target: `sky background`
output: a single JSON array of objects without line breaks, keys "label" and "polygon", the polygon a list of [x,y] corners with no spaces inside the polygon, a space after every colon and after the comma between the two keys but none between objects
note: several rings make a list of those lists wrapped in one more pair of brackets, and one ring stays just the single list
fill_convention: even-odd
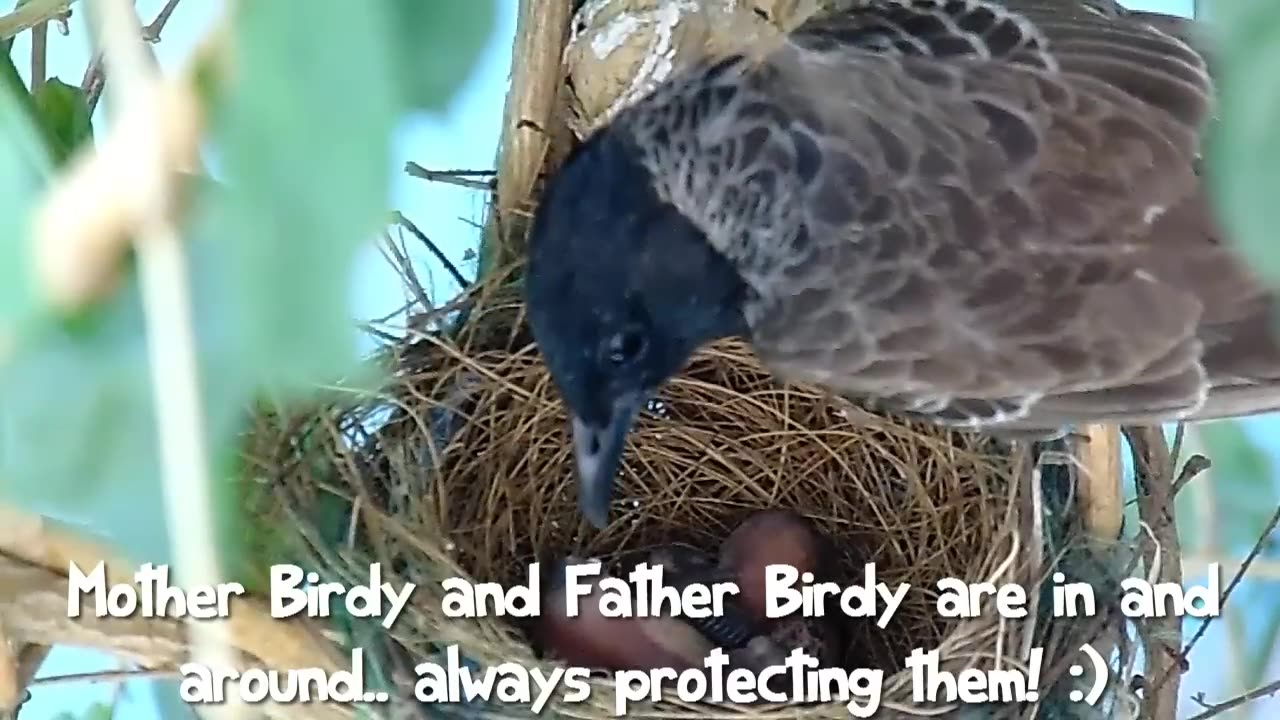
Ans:
[{"label": "sky background", "polygon": [[[392,207],[405,213],[465,272],[470,273],[475,265],[464,257],[476,247],[477,226],[483,219],[485,196],[473,190],[409,178],[402,173],[403,163],[411,160],[431,169],[492,169],[508,78],[515,25],[516,0],[500,0],[500,19],[481,62],[445,114],[406,117],[396,134],[395,154],[387,171],[394,177]],[[1182,684],[1185,696],[1202,692],[1212,702],[1239,691],[1232,683],[1240,674],[1228,642],[1231,626],[1246,637],[1259,635],[1248,628],[1260,627],[1278,613],[1274,581],[1270,577],[1244,584],[1233,602],[1236,619],[1216,623],[1194,652]],[[385,314],[404,304],[400,282],[372,245],[354,272],[351,302],[353,318],[366,319]],[[182,0],[154,49],[163,68],[177,68],[221,9],[221,0]],[[22,711],[23,720],[45,720],[67,710],[77,717],[92,703],[107,701],[116,690],[110,685],[75,682],[33,687],[33,700]],[[50,30],[48,74],[78,85],[90,57],[82,10],[77,9],[67,37]],[[113,660],[90,652],[63,648],[54,651],[40,673],[44,677],[117,669]],[[144,682],[127,683],[115,717],[124,720],[150,720],[161,717]],[[440,265],[424,251],[409,242],[437,300],[446,299],[459,289]],[[1244,423],[1251,436],[1262,443],[1275,462],[1280,463],[1280,419],[1262,418]],[[1193,0],[1148,0],[1124,3],[1132,8],[1189,16]],[[29,68],[29,39],[25,33],[14,42],[13,57],[24,74]],[[1277,717],[1280,699],[1254,703],[1252,717]],[[157,14],[164,0],[138,0],[139,14],[146,23]],[[1263,679],[1280,676],[1280,658],[1273,655]],[[1193,702],[1184,702],[1180,717],[1190,717],[1197,709]],[[440,2],[462,2],[467,0],[422,0]]]}]

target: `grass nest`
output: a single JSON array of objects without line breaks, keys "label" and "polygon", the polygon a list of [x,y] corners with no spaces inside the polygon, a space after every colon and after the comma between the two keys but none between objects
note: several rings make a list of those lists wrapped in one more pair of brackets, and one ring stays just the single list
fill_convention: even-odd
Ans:
[{"label": "grass nest", "polygon": [[[385,577],[418,584],[409,607],[389,632],[347,622],[338,645],[362,645],[393,697],[411,698],[416,664],[440,661],[442,650],[452,644],[477,667],[512,663],[547,666],[524,621],[499,618],[455,619],[443,614],[441,580],[452,576],[508,584],[525,582],[529,563],[574,555],[601,558],[616,574],[629,571],[637,553],[661,543],[683,542],[711,550],[751,512],[782,507],[811,518],[838,550],[837,582],[861,582],[865,563],[874,562],[879,580],[912,587],[891,623],[881,630],[872,619],[844,619],[845,665],[885,671],[880,718],[975,712],[973,706],[916,702],[904,661],[912,648],[938,649],[941,669],[1026,667],[1031,647],[1043,648],[1037,703],[995,704],[977,708],[978,716],[1086,717],[1092,709],[1067,698],[1082,680],[1067,672],[1083,642],[1100,643],[1114,628],[1102,619],[1050,618],[1044,579],[1056,570],[1098,586],[1097,553],[1083,552],[1072,462],[1048,464],[1041,446],[1014,449],[972,436],[890,419],[835,402],[816,389],[777,383],[739,342],[723,342],[702,350],[640,420],[629,442],[609,528],[595,532],[578,516],[571,449],[564,410],[523,323],[522,305],[514,284],[498,278],[471,289],[456,305],[466,310],[447,330],[415,331],[386,351],[393,378],[376,396],[300,413],[261,416],[248,455],[277,500],[259,511],[278,534],[292,538],[289,561],[301,561],[330,580],[366,581],[370,562],[381,562]],[[1029,614],[1022,620],[1002,619],[990,609],[976,619],[944,619],[936,613],[937,580],[950,577],[970,582],[1017,583],[1029,588]],[[630,706],[637,715],[797,717],[797,706],[691,704],[666,700]],[[548,710],[575,717],[613,716],[613,681],[592,676],[593,690],[585,703],[552,702]],[[812,717],[849,717],[844,702],[808,704],[798,711]],[[528,715],[528,708],[493,703],[489,714]]]}]

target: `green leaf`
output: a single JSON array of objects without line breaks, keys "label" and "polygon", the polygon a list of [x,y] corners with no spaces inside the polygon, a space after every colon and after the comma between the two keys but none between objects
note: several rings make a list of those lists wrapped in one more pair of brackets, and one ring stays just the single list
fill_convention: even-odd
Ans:
[{"label": "green leaf", "polygon": [[[21,86],[3,80],[0,84],[0,368],[6,361],[6,356],[14,351],[34,320],[41,316],[43,305],[31,280],[30,221],[31,213],[47,184],[52,168],[48,155],[44,152],[42,135],[34,125],[26,103],[29,97]],[[4,65],[16,76],[16,71],[6,57]]]},{"label": "green leaf", "polygon": [[[107,537],[136,562],[171,563],[160,480],[155,416],[141,298],[136,278],[131,276],[123,288],[74,329],[59,324],[43,328],[0,374],[0,495],[34,512],[71,520]],[[251,393],[230,314],[220,299],[230,282],[220,243],[205,221],[196,223],[189,235],[190,268],[208,447],[213,448],[215,467],[223,467]],[[240,537],[229,525],[220,536],[226,559],[234,568]]]},{"label": "green leaf", "polygon": [[355,11],[347,4],[270,2],[245,5],[238,28],[240,80],[227,94],[227,109],[217,124],[216,136],[231,187],[214,211],[233,271],[223,297],[243,338],[242,348],[258,379],[275,390],[290,391],[315,383],[335,381],[355,369],[357,333],[348,312],[351,267],[359,246],[372,239],[384,223],[390,176],[390,137],[400,109],[386,35],[388,5],[369,2]]},{"label": "green leaf", "polygon": [[[407,102],[400,74],[421,73],[423,67],[405,66],[392,33],[403,20],[386,3],[369,3],[354,11],[343,3],[248,3],[236,17],[236,84],[205,87],[215,99],[214,141],[230,185],[201,187],[184,237],[188,253],[203,407],[215,497],[215,519],[226,566],[242,573],[249,565],[241,561],[244,527],[236,501],[247,495],[233,479],[236,434],[253,399],[264,391],[276,396],[311,393],[317,384],[362,379],[356,357],[356,330],[346,310],[355,251],[384,227],[391,172],[390,135]],[[151,385],[142,301],[136,277],[129,273],[124,288],[69,322],[34,324],[23,332],[24,343],[0,372],[0,495],[38,512],[79,523],[115,541],[122,552],[139,562],[170,563],[159,469],[156,426]],[[25,218],[51,167],[28,95],[10,87],[0,118],[4,121],[0,178],[5,223],[0,248],[0,329],[11,332],[37,305],[28,297]],[[445,82],[450,67],[465,75],[452,44],[421,41],[418,58],[428,67],[441,66],[437,102],[459,82]],[[64,140],[82,131],[73,95],[55,89],[41,107],[63,120],[50,124]],[[445,17],[456,15],[453,3],[422,3]]]},{"label": "green leaf", "polygon": [[1215,3],[1213,17],[1218,51],[1216,72],[1219,119],[1210,130],[1206,156],[1211,189],[1225,225],[1253,269],[1274,286],[1280,287],[1280,245],[1275,242],[1276,227],[1280,227],[1280,206],[1273,197],[1275,188],[1280,186],[1280,134],[1274,130],[1280,126],[1280,94],[1269,91],[1280,68],[1280,2],[1238,2]]},{"label": "green leaf", "polygon": [[1215,521],[1219,534],[1217,539],[1219,546],[1227,552],[1246,551],[1253,546],[1273,513],[1278,502],[1270,460],[1248,437],[1237,422],[1225,421],[1202,425],[1199,429],[1205,448],[1205,452],[1212,464],[1213,481],[1210,490],[1214,494]]},{"label": "green leaf", "polygon": [[496,12],[496,0],[471,0],[467,2],[425,2],[421,0],[393,0],[388,2],[390,29],[397,55],[394,59],[400,70],[401,88],[411,106],[434,111],[442,110],[455,93],[466,81],[493,31]]},{"label": "green leaf", "polygon": [[86,95],[80,87],[68,84],[56,78],[49,78],[34,94],[35,105],[42,123],[53,143],[54,162],[60,165],[83,144],[92,142],[93,132],[91,117]]}]

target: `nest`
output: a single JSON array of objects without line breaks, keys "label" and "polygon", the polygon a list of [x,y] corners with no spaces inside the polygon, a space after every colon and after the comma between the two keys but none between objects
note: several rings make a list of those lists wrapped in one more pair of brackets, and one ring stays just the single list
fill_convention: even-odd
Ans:
[{"label": "nest", "polygon": [[[866,562],[875,562],[878,581],[912,586],[893,621],[882,630],[868,619],[843,619],[843,665],[885,671],[882,706],[903,716],[938,713],[947,706],[913,702],[911,674],[902,665],[912,648],[938,649],[942,669],[1025,667],[1031,647],[1042,647],[1040,711],[1065,698],[1079,681],[1065,673],[1083,642],[1107,642],[1099,619],[1050,619],[1035,589],[1056,569],[1098,584],[1101,605],[1115,576],[1097,572],[1097,554],[1082,549],[1077,467],[1036,447],[1013,451],[978,437],[885,418],[834,401],[814,388],[778,384],[739,342],[722,342],[699,352],[639,422],[626,452],[611,524],[597,533],[579,518],[566,415],[523,323],[521,303],[512,286],[495,280],[470,293],[464,322],[446,331],[420,332],[390,353],[396,376],[378,400],[285,421],[264,418],[254,440],[255,476],[268,478],[285,502],[274,505],[270,525],[304,528],[304,562],[332,579],[365,580],[371,562],[418,586],[411,607],[385,640],[379,640],[395,692],[410,697],[414,680],[409,668],[439,659],[450,644],[480,667],[512,662],[551,669],[531,636],[529,620],[447,618],[440,582],[449,576],[507,585],[527,582],[530,562],[549,562],[569,554],[601,558],[616,574],[630,571],[639,554],[661,543],[680,542],[711,551],[747,514],[764,509],[788,508],[810,518],[832,542],[840,558],[834,579],[843,585],[862,581]],[[976,619],[946,620],[936,613],[937,581],[949,576],[969,582],[1018,583],[1030,589],[1029,615],[1025,621],[1003,620],[991,611]],[[794,717],[795,707],[691,705],[664,701],[632,712]],[[557,708],[576,717],[612,715],[614,689],[609,678],[598,679],[587,702]],[[849,717],[843,702],[811,706],[812,716]],[[498,705],[490,712],[522,715],[525,710]],[[1013,715],[1033,710],[1016,704],[1000,709]]]},{"label": "nest", "polygon": [[[443,661],[451,646],[476,668],[515,663],[549,672],[555,664],[532,639],[533,621],[445,616],[441,580],[457,576],[474,582],[525,583],[530,562],[548,563],[571,555],[601,558],[615,575],[625,574],[650,548],[675,541],[713,552],[732,529],[756,510],[787,509],[808,517],[835,547],[834,579],[843,585],[862,581],[866,563],[875,563],[878,581],[912,587],[888,627],[863,618],[842,620],[841,665],[885,671],[878,717],[966,716],[973,706],[917,702],[904,660],[913,649],[936,650],[942,670],[1025,668],[1040,647],[1038,702],[981,706],[978,716],[1092,717],[1101,706],[1071,702],[1072,691],[1093,681],[1070,673],[1087,641],[1103,654],[1124,641],[1118,617],[1051,618],[1047,577],[1092,584],[1101,608],[1109,607],[1128,556],[1117,552],[1119,467],[1100,445],[1014,446],[885,417],[834,400],[815,388],[780,384],[737,342],[722,342],[699,352],[638,423],[628,442],[609,528],[595,532],[579,516],[567,418],[524,323],[517,263],[502,273],[490,267],[478,284],[448,306],[455,315],[420,315],[406,338],[386,349],[394,379],[375,397],[285,416],[263,414],[249,444],[250,474],[273,492],[257,509],[262,526],[290,529],[263,540],[262,559],[303,563],[329,580],[365,582],[370,562],[380,563],[386,580],[418,584],[412,603],[388,634],[374,623],[338,622],[335,646],[365,648],[366,682],[404,702],[392,706],[417,717],[414,667]],[[521,4],[525,13],[549,12],[524,44],[549,53],[517,66],[507,111],[582,137],[688,57],[730,49],[746,35],[767,38],[792,27],[821,3],[817,0],[677,0],[588,0],[557,42],[549,18],[564,7],[538,1]],[[506,130],[495,208],[486,237],[519,237],[526,212],[538,203],[531,177],[546,174],[564,153],[554,134],[529,136],[526,123]],[[1031,597],[1025,619],[1001,619],[990,607],[977,619],[945,619],[935,611],[942,578],[1022,585]],[[844,702],[778,706],[689,704],[668,697],[658,703],[632,704],[629,712],[644,716],[850,717]],[[614,716],[615,689],[607,675],[594,679],[586,702],[567,704],[557,695],[543,711],[578,717]],[[546,78],[531,76],[531,67],[560,71],[558,107],[547,107]],[[482,710],[498,716],[527,715],[529,707],[492,703]],[[1107,699],[1130,697],[1117,685],[1108,685]]]}]

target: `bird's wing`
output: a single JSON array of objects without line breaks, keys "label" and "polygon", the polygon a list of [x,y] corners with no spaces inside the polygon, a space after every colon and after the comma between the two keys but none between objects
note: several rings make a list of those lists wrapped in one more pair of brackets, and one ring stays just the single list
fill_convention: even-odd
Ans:
[{"label": "bird's wing", "polygon": [[1212,84],[1201,54],[1146,20],[1107,17],[1082,5],[1031,0],[854,0],[844,10],[812,19],[771,52],[724,61],[669,83],[618,120],[641,146],[661,193],[703,228],[712,242],[732,259],[758,298],[747,309],[757,354],[783,377],[824,385],[848,396],[881,398],[890,409],[959,424],[1052,429],[1069,422],[1181,417],[1210,411],[1209,387],[1246,388],[1227,410],[1241,402],[1280,406],[1280,350],[1265,328],[1275,303],[1220,243],[1196,174],[1200,132],[1212,113]]}]

